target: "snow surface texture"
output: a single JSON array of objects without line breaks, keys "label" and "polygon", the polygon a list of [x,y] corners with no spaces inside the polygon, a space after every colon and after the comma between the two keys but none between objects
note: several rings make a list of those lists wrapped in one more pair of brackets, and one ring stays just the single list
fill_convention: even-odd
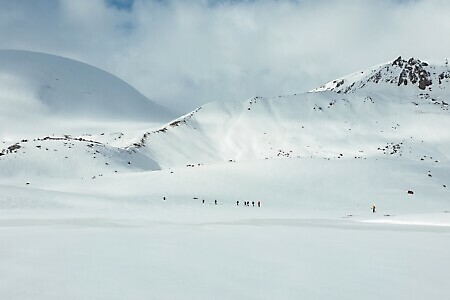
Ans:
[{"label": "snow surface texture", "polygon": [[[256,97],[245,101],[208,104],[171,122],[166,110],[155,105],[122,81],[95,68],[59,57],[19,51],[0,51],[0,123],[0,299],[448,299],[450,230],[450,162],[449,67],[445,64],[429,64],[416,59],[401,59],[333,81],[309,93],[273,98]],[[89,89],[96,96],[82,96]],[[375,214],[370,209],[374,202],[378,208]]]}]

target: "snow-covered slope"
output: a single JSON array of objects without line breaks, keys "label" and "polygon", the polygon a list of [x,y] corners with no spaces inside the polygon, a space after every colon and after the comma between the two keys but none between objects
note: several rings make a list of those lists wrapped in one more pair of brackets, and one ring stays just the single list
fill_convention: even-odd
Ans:
[{"label": "snow-covered slope", "polygon": [[113,146],[93,140],[92,137],[72,137],[67,135],[60,137],[54,137],[48,136],[31,140],[23,140],[12,145],[0,152],[0,177],[21,177],[30,180],[35,177],[68,179],[73,178],[86,178],[93,179],[109,174],[119,174],[123,172],[131,172],[160,169],[158,164],[149,158],[138,153]]},{"label": "snow-covered slope", "polygon": [[[273,98],[256,97],[243,102],[210,103],[158,130],[146,133],[140,140],[136,140],[132,147],[157,161],[163,167],[192,166],[215,162],[279,158],[283,157],[294,158],[359,159],[390,157],[417,160],[424,158],[435,161],[448,159],[450,144],[450,114],[448,110],[450,99],[450,80],[445,66],[432,65],[412,59],[406,61],[399,59],[361,74],[344,77],[341,85],[330,83],[314,92]],[[400,77],[403,83],[412,80],[412,84],[396,84]],[[425,80],[429,84],[424,91],[422,84]]]},{"label": "snow-covered slope", "polygon": [[[69,157],[73,157],[73,150],[66,147],[67,143],[81,144],[77,149],[85,149],[86,140],[98,143],[103,147],[112,147],[119,153],[127,153],[125,158],[117,160],[119,165],[106,161],[99,161],[98,157],[85,150],[78,160],[81,165],[89,165],[88,172],[71,172],[76,177],[91,177],[120,168],[120,161],[140,161],[132,167],[142,170],[153,170],[162,168],[193,167],[214,163],[262,160],[280,158],[361,159],[395,158],[414,161],[426,161],[435,164],[448,160],[450,145],[450,134],[447,129],[450,125],[448,106],[450,94],[448,68],[445,64],[433,65],[415,59],[403,60],[399,58],[392,62],[376,67],[372,70],[344,77],[339,85],[334,81],[313,92],[289,96],[271,98],[255,97],[245,101],[210,103],[155,130],[129,129],[117,132],[112,129],[108,132],[90,132],[83,134],[73,134],[73,129],[54,136],[48,130],[45,135],[23,136],[10,141],[4,141],[0,150],[4,161],[8,161],[10,169],[6,174],[16,173],[32,161],[42,160],[44,153],[36,150],[38,146],[48,149],[57,147],[54,156],[64,161]],[[69,113],[65,108],[50,102],[44,105],[49,98],[35,102],[72,115],[66,119],[71,121],[78,116],[74,111]],[[106,125],[115,122],[119,109],[107,112],[99,111],[97,115],[105,117]],[[69,105],[75,101],[69,92],[62,102]],[[128,117],[139,119],[142,115],[129,113]],[[95,101],[106,106],[107,99],[103,98]],[[101,167],[97,173],[94,166],[99,163]],[[113,98],[119,106],[121,98]],[[13,57],[17,52],[5,52]],[[106,163],[113,166],[103,170]],[[37,140],[39,145],[29,146]],[[145,101],[138,102],[140,109]],[[77,87],[83,85],[73,81]],[[31,55],[25,51],[26,58]],[[95,157],[96,163],[90,164]],[[8,129],[8,134],[15,129]]]},{"label": "snow-covered slope", "polygon": [[158,127],[175,117],[171,112],[149,100],[131,86],[114,76],[97,68],[66,58],[41,53],[13,50],[0,50],[0,176],[7,178],[26,174],[30,177],[37,176],[56,178],[95,178],[104,174],[138,170],[159,169],[158,164],[147,157],[122,148],[122,144],[127,144],[124,136],[133,137],[140,134],[142,128]]},{"label": "snow-covered slope", "polygon": [[66,58],[41,53],[13,50],[0,50],[0,139],[10,139],[30,137],[35,135],[56,134],[79,134],[91,131],[111,130],[112,128],[125,130],[130,122],[134,123],[143,122],[160,124],[168,121],[174,117],[168,110],[152,102],[127,83],[110,74],[92,66]]}]

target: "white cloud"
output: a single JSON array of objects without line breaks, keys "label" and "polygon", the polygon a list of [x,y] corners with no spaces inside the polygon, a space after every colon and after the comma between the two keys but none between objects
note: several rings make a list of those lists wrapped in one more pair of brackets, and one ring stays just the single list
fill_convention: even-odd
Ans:
[{"label": "white cloud", "polygon": [[120,9],[101,0],[0,1],[0,47],[47,52],[78,59],[109,71],[130,83],[148,97],[164,105],[184,111],[213,100],[239,100],[256,95],[277,95],[306,91],[334,78],[395,58],[399,55],[438,59],[449,56],[450,42],[446,36],[450,29],[450,3],[446,1],[398,1],[393,0],[371,1],[209,1],[163,1],[135,0],[130,9]]}]

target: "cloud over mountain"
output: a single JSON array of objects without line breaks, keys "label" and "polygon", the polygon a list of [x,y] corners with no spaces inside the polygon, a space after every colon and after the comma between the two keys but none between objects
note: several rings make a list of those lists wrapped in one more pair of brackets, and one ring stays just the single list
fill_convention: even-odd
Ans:
[{"label": "cloud over mountain", "polygon": [[126,80],[149,98],[181,111],[188,111],[209,101],[243,99],[256,95],[269,96],[307,91],[332,78],[388,60],[399,55],[442,59],[447,56],[450,43],[441,33],[450,31],[450,3],[446,1],[398,1],[394,0],[372,1],[191,1],[152,1],[53,0],[49,1],[1,1],[0,47],[39,51],[77,59],[106,70]]}]

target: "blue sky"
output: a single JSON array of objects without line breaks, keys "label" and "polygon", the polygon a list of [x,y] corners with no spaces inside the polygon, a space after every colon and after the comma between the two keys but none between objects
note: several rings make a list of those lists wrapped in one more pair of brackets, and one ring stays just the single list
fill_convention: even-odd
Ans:
[{"label": "blue sky", "polygon": [[446,35],[450,30],[450,1],[442,0],[349,0],[345,1],[309,0],[216,1],[206,0],[179,1],[161,0],[0,0],[0,48],[29,50],[59,55],[79,60],[103,69],[125,80],[154,101],[185,113],[209,101],[242,100],[257,95],[273,96],[307,91],[335,78],[394,59],[398,56],[443,59],[449,56],[450,42]]},{"label": "blue sky", "polygon": [[105,0],[105,3],[118,9],[131,10],[134,2],[134,0]]}]

